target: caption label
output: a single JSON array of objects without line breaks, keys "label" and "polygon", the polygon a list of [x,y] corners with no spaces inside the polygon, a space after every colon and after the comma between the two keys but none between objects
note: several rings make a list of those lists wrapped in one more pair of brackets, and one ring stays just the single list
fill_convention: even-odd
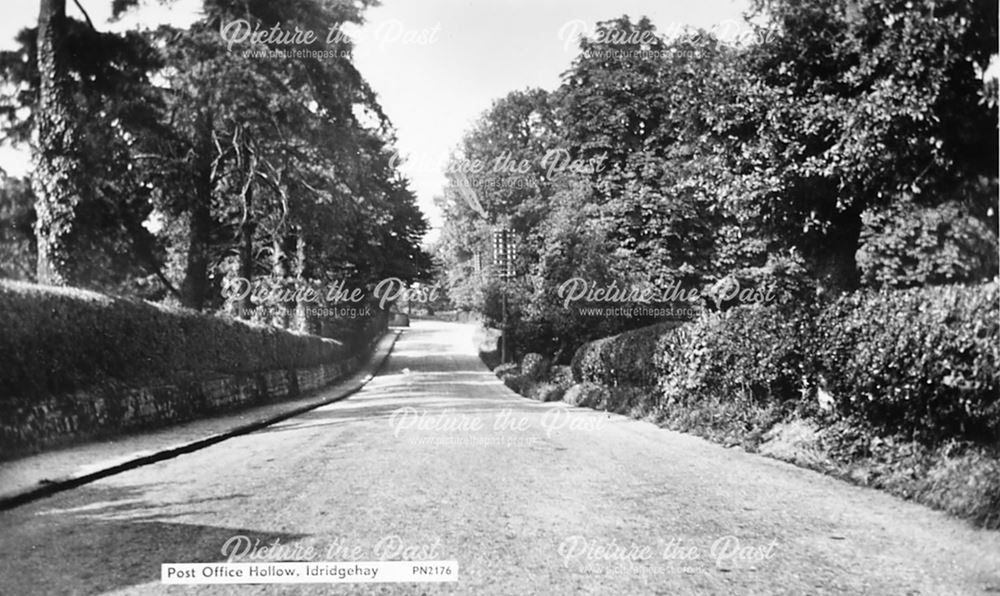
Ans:
[{"label": "caption label", "polygon": [[291,562],[257,563],[181,563],[161,565],[161,582],[165,584],[266,584],[289,583],[392,583],[415,582],[457,582],[458,566],[457,561],[369,561],[365,562]]}]

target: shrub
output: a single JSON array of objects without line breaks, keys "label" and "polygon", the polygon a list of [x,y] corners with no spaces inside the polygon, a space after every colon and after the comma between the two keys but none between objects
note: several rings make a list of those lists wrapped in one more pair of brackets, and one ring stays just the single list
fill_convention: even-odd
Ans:
[{"label": "shrub", "polygon": [[998,319],[998,283],[994,282],[975,286],[943,286],[909,290],[859,293],[842,297],[824,309],[817,321],[816,330],[807,349],[813,359],[817,380],[828,387],[842,416],[858,416],[884,432],[901,434],[928,443],[954,437],[989,443],[1000,440],[1000,370],[1000,323]]},{"label": "shrub", "polygon": [[550,368],[548,376],[548,381],[564,389],[568,388],[574,383],[572,369],[566,365],[555,365]]},{"label": "shrub", "polygon": [[587,382],[572,385],[563,395],[562,400],[568,404],[583,407],[595,407],[602,403],[606,402],[610,391],[603,385]]},{"label": "shrub", "polygon": [[998,263],[995,225],[986,223],[975,216],[959,201],[953,200],[934,207],[918,206],[909,201],[894,202],[890,207],[866,211],[863,215],[864,225],[861,234],[861,243],[857,256],[864,284],[871,287],[889,287],[898,288],[957,282],[973,282],[989,278],[997,274]]},{"label": "shrub", "polygon": [[540,354],[534,353],[528,353],[522,359],[520,367],[520,373],[535,381],[542,380],[549,368],[549,363],[545,357]]},{"label": "shrub", "polygon": [[799,397],[805,368],[802,341],[811,331],[810,318],[807,313],[784,306],[735,307],[721,314],[707,314],[661,342],[656,362],[660,374],[660,383],[667,402],[682,400],[686,396],[711,396],[719,399],[762,404],[787,401]]},{"label": "shrub", "polygon": [[630,385],[654,387],[657,383],[657,375],[654,366],[654,358],[658,342],[680,324],[676,322],[667,322],[630,331],[582,345],[575,354],[571,364],[574,380],[578,383],[588,382],[601,384],[611,387],[622,385]]},{"label": "shrub", "polygon": [[659,343],[655,360],[660,379],[660,403],[655,405],[657,415],[665,424],[677,430],[693,432],[727,444],[743,444],[752,448],[770,427],[795,405],[792,399],[799,396],[796,386],[800,383],[801,352],[798,348],[796,332],[805,321],[805,317],[793,317],[789,309],[774,307],[738,307],[724,313],[710,313],[664,337]]},{"label": "shrub", "polygon": [[[1000,437],[1000,384],[999,380],[1000,338],[998,282],[973,286],[943,286],[901,291],[867,292],[844,296],[822,307],[784,305],[736,307],[722,313],[705,313],[697,320],[674,329],[667,325],[649,327],[585,344],[576,353],[572,365],[575,382],[597,383],[608,387],[660,385],[660,410],[705,410],[713,425],[738,427],[749,433],[767,430],[755,427],[794,410],[801,415],[822,418],[816,398],[818,388],[834,396],[832,416],[855,420],[884,435],[898,435],[930,445],[947,439],[965,439],[981,444],[996,444]],[[767,413],[763,418],[749,412],[754,408]]]},{"label": "shrub", "polygon": [[[767,439],[770,454],[796,461],[967,517],[986,527],[1000,527],[1000,465],[997,458],[1000,441],[1000,320],[1000,282],[986,284],[860,293],[841,297],[824,306],[794,307],[790,304],[762,307],[736,307],[722,313],[708,313],[675,329],[652,327],[588,343],[577,351],[571,371],[577,383],[562,398],[568,403],[644,415],[654,411],[663,425],[754,450]],[[636,390],[651,370],[661,390],[653,395]],[[833,395],[831,407],[821,412],[816,399],[817,389]],[[654,355],[652,367],[647,363],[651,349]]]},{"label": "shrub", "polygon": [[768,306],[798,304],[806,304],[812,301],[816,294],[816,285],[814,279],[808,274],[805,263],[797,254],[770,256],[764,266],[743,268],[734,271],[701,292],[707,303],[718,310],[724,310],[747,303],[740,295],[745,292],[759,300],[762,305]]}]

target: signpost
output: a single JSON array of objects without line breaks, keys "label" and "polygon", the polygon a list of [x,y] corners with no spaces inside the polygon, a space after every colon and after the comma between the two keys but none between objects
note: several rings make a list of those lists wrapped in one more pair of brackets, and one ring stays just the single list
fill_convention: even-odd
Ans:
[{"label": "signpost", "polygon": [[[493,246],[493,269],[499,276],[502,281],[501,363],[506,363],[508,355],[507,344],[507,282],[514,274],[514,263],[516,251],[516,243],[513,230],[510,228],[508,220],[505,216],[501,222],[493,226],[492,232]],[[463,173],[459,172],[454,175],[454,185],[459,195],[473,211],[477,213],[485,220],[490,220],[489,214],[480,202],[474,187]]]},{"label": "signpost", "polygon": [[502,281],[502,312],[501,335],[501,363],[507,363],[507,280],[514,275],[514,261],[516,249],[514,234],[507,224],[503,223],[495,227],[493,231],[493,260],[494,268]]}]

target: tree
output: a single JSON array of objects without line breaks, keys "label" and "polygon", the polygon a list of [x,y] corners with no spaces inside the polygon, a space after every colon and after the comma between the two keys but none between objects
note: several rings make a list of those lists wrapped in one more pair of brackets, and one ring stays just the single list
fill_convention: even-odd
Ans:
[{"label": "tree", "polygon": [[184,225],[166,230],[172,244],[187,245],[172,268],[181,279],[183,303],[196,308],[218,306],[219,288],[225,278],[258,279],[275,286],[319,285],[340,278],[362,284],[388,274],[406,278],[418,275],[430,264],[418,245],[426,225],[405,182],[391,166],[393,132],[374,95],[344,51],[330,57],[317,39],[314,56],[272,55],[262,59],[246,52],[268,48],[239,42],[231,47],[217,33],[221,27],[238,16],[261,28],[321,28],[341,26],[345,20],[358,20],[360,12],[344,6],[304,0],[287,4],[251,3],[248,8],[217,1],[206,5],[206,16],[189,30],[160,29],[155,35],[166,52],[166,101],[174,135],[162,143],[150,165],[157,186],[164,189],[161,209]]},{"label": "tree", "polygon": [[950,283],[972,283],[995,277],[998,273],[997,235],[979,218],[969,212],[968,207],[956,200],[932,207],[919,206],[909,202],[900,202],[883,209],[867,211],[863,218],[862,242],[857,257],[864,285],[871,287],[885,287],[898,288]]},{"label": "tree", "polygon": [[66,47],[66,29],[65,0],[41,0],[38,23],[37,56],[40,78],[34,145],[32,149],[33,173],[32,182],[36,198],[36,232],[38,247],[37,279],[41,283],[64,285],[72,256],[66,244],[66,238],[73,228],[74,212],[83,195],[81,180],[83,169],[80,163],[78,118],[74,111],[69,86]]},{"label": "tree", "polygon": [[732,76],[737,58],[735,51],[706,33],[688,33],[670,41],[661,38],[647,18],[632,21],[625,17],[599,23],[593,38],[581,38],[581,52],[565,74],[554,101],[568,151],[575,161],[594,165],[585,172],[595,187],[600,216],[614,219],[613,233],[618,243],[650,281],[672,279],[693,283],[716,273],[713,263],[716,251],[716,231],[724,222],[717,197],[718,191],[708,146],[717,112],[729,103],[738,77]]},{"label": "tree", "polygon": [[982,73],[996,48],[996,2],[955,0],[819,0],[804,2],[779,0],[756,3],[768,23],[767,39],[751,48],[751,69],[743,101],[757,118],[757,126],[730,144],[731,168],[742,173],[730,196],[743,208],[759,215],[760,224],[801,249],[825,288],[837,291],[856,287],[859,279],[856,260],[864,210],[903,201],[932,206],[953,199],[970,204],[970,210],[996,222],[996,213],[989,215],[997,172],[996,107],[985,100]]},{"label": "tree", "polygon": [[[135,286],[145,276],[161,276],[159,250],[151,234],[142,225],[149,213],[149,188],[143,185],[132,165],[145,140],[164,133],[158,122],[162,103],[148,79],[148,73],[161,67],[157,55],[139,34],[116,35],[98,32],[89,24],[66,18],[62,37],[65,77],[60,91],[71,104],[72,149],[51,163],[47,159],[33,175],[34,184],[47,181],[62,189],[60,182],[73,182],[78,194],[64,207],[56,245],[65,257],[56,270],[62,282],[111,291],[148,292]],[[3,111],[7,119],[6,136],[15,143],[29,141],[33,132],[50,125],[51,115],[42,109],[42,74],[36,30],[27,28],[18,35],[20,49],[0,54],[0,73],[14,92],[3,101]],[[71,162],[77,177],[73,180],[53,179],[52,168]],[[35,229],[45,229],[44,222],[38,221]]]},{"label": "tree", "polygon": [[[220,307],[222,280],[237,277],[294,286],[315,285],[344,274],[363,284],[385,274],[409,279],[423,275],[430,263],[418,245],[426,227],[407,182],[392,166],[393,131],[370,88],[354,67],[345,43],[332,55],[321,38],[308,48],[316,53],[257,56],[247,51],[275,49],[252,41],[232,46],[219,33],[221,26],[240,18],[260,28],[321,29],[359,21],[367,3],[330,3],[317,0],[294,0],[285,2],[205,0],[202,20],[187,29],[169,28],[115,35],[96,32],[91,24],[65,18],[65,2],[43,2],[40,34],[22,33],[20,51],[0,55],[0,68],[13,93],[2,106],[8,121],[4,131],[14,140],[26,140],[31,130],[42,131],[36,153],[36,183],[48,185],[39,198],[39,244],[39,263],[47,263],[48,280],[161,298],[169,292],[182,304],[199,310]],[[137,0],[113,0],[115,16],[137,5]]]},{"label": "tree", "polygon": [[515,266],[521,275],[527,273],[543,240],[538,227],[549,213],[553,181],[564,173],[564,157],[559,148],[555,122],[547,91],[536,89],[513,92],[494,102],[463,138],[459,148],[451,157],[446,169],[449,185],[438,201],[446,217],[438,250],[446,267],[449,292],[456,304],[463,308],[482,309],[492,275],[492,229],[501,224],[508,226],[519,240]]},{"label": "tree", "polygon": [[545,239],[539,251],[537,264],[532,268],[530,280],[532,291],[524,318],[547,330],[549,334],[547,350],[557,362],[568,362],[579,345],[594,338],[608,336],[645,323],[646,319],[620,319],[584,316],[573,307],[567,308],[560,292],[561,285],[574,278],[580,278],[597,287],[641,281],[642,274],[632,270],[630,255],[616,243],[614,231],[615,221],[598,215],[599,207],[593,199],[594,190],[588,181],[577,181],[557,190],[552,198],[553,206],[551,214],[542,225],[540,236]]}]

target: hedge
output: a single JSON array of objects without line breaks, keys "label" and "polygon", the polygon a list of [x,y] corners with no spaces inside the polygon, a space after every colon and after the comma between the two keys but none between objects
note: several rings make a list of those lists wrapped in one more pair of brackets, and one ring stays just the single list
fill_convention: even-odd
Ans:
[{"label": "hedge", "polygon": [[342,358],[348,351],[337,341],[154,304],[75,289],[49,287],[0,280],[0,399],[60,394],[105,382],[148,383],[314,366]]},{"label": "hedge", "polygon": [[720,314],[710,313],[661,341],[655,362],[660,373],[660,384],[666,404],[691,396],[710,394],[719,398],[758,403],[783,402],[798,398],[805,368],[802,340],[811,332],[810,318],[802,313],[786,307],[747,308],[739,307]]},{"label": "hedge", "polygon": [[[1000,444],[1000,307],[997,281],[974,286],[947,286],[846,295],[820,307],[737,307],[721,313],[709,313],[676,329],[661,324],[588,343],[580,348],[573,359],[574,380],[609,385],[658,386],[648,397],[659,410],[696,409],[708,402],[725,405],[722,416],[717,408],[714,417],[743,416],[752,408],[776,416],[795,412],[816,417],[835,416],[867,425],[882,433],[933,444],[954,438],[992,446]],[[821,409],[819,396],[829,396],[828,412]],[[719,419],[719,424],[744,423]],[[760,424],[761,420],[746,420],[746,424]]]},{"label": "hedge", "polygon": [[720,313],[708,313],[676,329],[659,326],[607,338],[581,346],[573,361],[574,386],[564,394],[566,402],[653,418],[666,427],[695,434],[729,445],[738,445],[942,509],[987,528],[1000,528],[1000,283],[996,281],[974,286],[942,286],[908,290],[855,293],[820,305],[798,306],[737,307]]},{"label": "hedge", "polygon": [[611,387],[622,385],[656,386],[658,378],[654,363],[657,343],[678,326],[678,322],[667,322],[630,331],[584,344],[577,350],[571,362],[571,368],[574,380],[579,383],[595,383]]},{"label": "hedge", "polygon": [[818,382],[825,383],[841,415],[858,417],[887,433],[899,433],[928,444],[952,437],[993,444],[1000,442],[1000,295],[997,282],[974,286],[943,286],[845,296],[825,308],[816,321],[816,330],[806,347]]}]

